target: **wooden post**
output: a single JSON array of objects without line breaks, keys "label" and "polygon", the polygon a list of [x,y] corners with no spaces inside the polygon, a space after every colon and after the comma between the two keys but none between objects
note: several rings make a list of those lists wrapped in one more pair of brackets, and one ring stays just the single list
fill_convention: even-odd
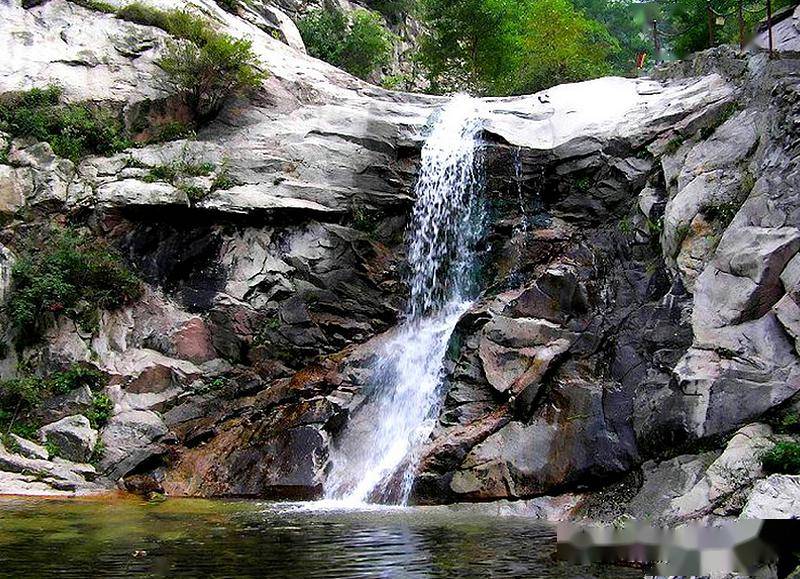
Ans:
[{"label": "wooden post", "polygon": [[710,49],[714,46],[715,38],[714,30],[715,22],[715,17],[711,5],[710,0],[707,0],[706,3],[707,23],[708,33],[708,45]]},{"label": "wooden post", "polygon": [[768,37],[769,55],[770,59],[774,57],[773,46],[772,20],[772,7],[771,0],[766,0],[767,18]]},{"label": "wooden post", "polygon": [[738,22],[739,32],[740,50],[744,52],[745,44],[745,24],[743,14],[743,0],[738,0],[737,6],[738,8]]}]

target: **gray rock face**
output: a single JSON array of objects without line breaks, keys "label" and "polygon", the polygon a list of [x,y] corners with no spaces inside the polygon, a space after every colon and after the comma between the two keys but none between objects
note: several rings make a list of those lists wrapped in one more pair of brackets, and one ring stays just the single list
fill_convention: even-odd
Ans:
[{"label": "gray rock face", "polygon": [[704,518],[710,515],[719,516],[734,515],[741,511],[744,500],[755,481],[764,476],[761,465],[761,455],[774,444],[771,427],[763,424],[753,424],[739,430],[728,443],[721,455],[710,465],[701,479],[685,494],[672,500],[669,506],[664,509],[666,519],[681,520]]},{"label": "gray rock face", "polygon": [[163,452],[163,448],[160,444],[161,439],[167,434],[167,429],[162,419],[152,411],[129,411],[113,416],[99,434],[105,449],[99,464],[100,471],[111,480],[117,480],[130,472],[146,460]]},{"label": "gray rock face", "polygon": [[27,458],[43,460],[48,460],[49,454],[45,448],[31,441],[18,436],[12,433],[10,436],[17,448],[17,453]]},{"label": "gray rock face", "polygon": [[758,483],[749,496],[741,514],[741,518],[764,519],[777,519],[796,518],[800,517],[800,477],[787,475],[773,475]]},{"label": "gray rock face", "polygon": [[51,398],[43,402],[41,406],[37,408],[35,414],[37,419],[46,424],[53,423],[69,416],[84,414],[90,410],[93,404],[93,396],[91,391],[87,385],[68,393]]},{"label": "gray rock face", "polygon": [[58,448],[60,456],[72,461],[82,463],[88,462],[95,447],[98,435],[96,430],[92,428],[88,419],[81,415],[69,416],[40,428],[38,432],[41,442],[53,444]]}]

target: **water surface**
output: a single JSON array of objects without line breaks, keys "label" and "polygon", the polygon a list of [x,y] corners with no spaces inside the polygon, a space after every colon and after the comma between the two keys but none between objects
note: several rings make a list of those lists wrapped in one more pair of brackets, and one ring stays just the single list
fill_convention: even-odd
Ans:
[{"label": "water surface", "polygon": [[478,516],[409,508],[385,508],[373,510],[312,510],[303,505],[256,502],[171,499],[158,504],[129,499],[99,500],[69,500],[0,498],[0,577],[260,577],[333,578],[526,577],[558,578],[573,577],[634,578],[642,575],[632,570],[612,567],[590,569],[570,566],[554,561],[555,539],[552,528],[526,518]]}]

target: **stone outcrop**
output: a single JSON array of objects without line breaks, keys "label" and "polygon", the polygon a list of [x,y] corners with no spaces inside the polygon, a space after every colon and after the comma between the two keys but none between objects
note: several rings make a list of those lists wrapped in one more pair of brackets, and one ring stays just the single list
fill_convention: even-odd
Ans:
[{"label": "stone outcrop", "polygon": [[[413,496],[416,502],[499,501],[496,508],[547,518],[638,516],[670,521],[723,518],[764,511],[773,499],[788,514],[795,494],[790,477],[763,479],[759,455],[781,437],[766,424],[778,407],[795,404],[800,386],[800,237],[796,127],[799,84],[787,62],[731,54],[719,49],[645,79],[608,78],[550,89],[537,95],[483,101],[486,183],[490,222],[482,253],[483,294],[460,321],[448,350],[444,400],[434,433],[423,449]],[[0,457],[0,490],[42,494],[96,491],[114,486],[178,495],[316,498],[323,492],[333,443],[365,402],[376,353],[396,323],[405,299],[403,235],[426,126],[443,98],[381,90],[305,55],[274,5],[256,1],[233,15],[209,0],[195,0],[222,31],[248,38],[270,77],[252,98],[234,100],[194,138],[147,145],[77,163],[56,157],[48,144],[0,136],[9,161],[0,165],[0,301],[7,297],[19,232],[41,223],[69,221],[114,245],[146,282],[141,299],[101,315],[92,330],[61,316],[38,345],[0,360],[1,377],[13,377],[24,360],[42,374],[80,362],[106,374],[112,417],[97,433],[87,422],[96,394],[82,388],[47,401],[37,409],[46,439],[75,461],[86,461],[99,446],[96,468],[53,459],[24,444]],[[0,43],[11,57],[0,62],[0,94],[58,81],[69,101],[87,100],[117,110],[129,128],[157,126],[161,115],[179,115],[154,63],[167,34],[58,0],[28,10],[14,4],[0,6]],[[191,199],[183,187],[148,177],[153,168],[174,163],[210,164],[211,175],[190,182],[204,193]],[[212,182],[224,172],[231,188],[213,190]]]}]

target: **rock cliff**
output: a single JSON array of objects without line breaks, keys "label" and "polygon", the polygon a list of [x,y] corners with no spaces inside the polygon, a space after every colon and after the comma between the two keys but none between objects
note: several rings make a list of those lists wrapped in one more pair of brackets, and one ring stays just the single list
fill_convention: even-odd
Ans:
[{"label": "rock cliff", "polygon": [[[66,316],[55,316],[42,342],[17,351],[9,324],[0,372],[5,380],[29,372],[42,376],[78,364],[101,371],[111,407],[106,424],[89,423],[92,391],[74,390],[40,407],[40,443],[59,447],[61,459],[24,437],[0,452],[0,491],[37,494],[94,492],[117,485],[162,489],[172,495],[318,498],[325,482],[330,446],[365,399],[375,351],[390,335],[405,300],[403,234],[427,125],[445,99],[380,90],[307,55],[275,37],[262,11],[235,16],[208,0],[192,2],[223,31],[248,39],[269,77],[252,97],[235,99],[193,138],[145,145],[149,127],[185,114],[177,97],[165,89],[156,60],[167,33],[63,0],[53,0],[29,9],[2,4],[0,96],[57,82],[67,100],[113,109],[142,144],[111,156],[70,161],[56,156],[49,144],[0,134],[4,155],[0,169],[0,299],[13,293],[11,270],[27,234],[53,223],[77,228],[109,243],[145,281],[142,296],[121,308],[102,312],[91,330]],[[778,60],[717,49],[643,79],[608,78],[550,89],[534,96],[483,100],[486,186],[492,224],[485,240],[482,299],[461,319],[449,348],[445,403],[419,469],[413,497],[420,503],[525,499],[540,516],[610,519],[625,515],[681,520],[770,510],[769,493],[783,497],[775,509],[792,510],[792,477],[765,477],[757,455],[783,436],[769,426],[798,406],[800,383],[800,256],[798,144],[800,68],[790,52]],[[155,167],[202,163],[209,174],[178,183],[150,178]],[[212,185],[223,174],[227,188]]]}]

